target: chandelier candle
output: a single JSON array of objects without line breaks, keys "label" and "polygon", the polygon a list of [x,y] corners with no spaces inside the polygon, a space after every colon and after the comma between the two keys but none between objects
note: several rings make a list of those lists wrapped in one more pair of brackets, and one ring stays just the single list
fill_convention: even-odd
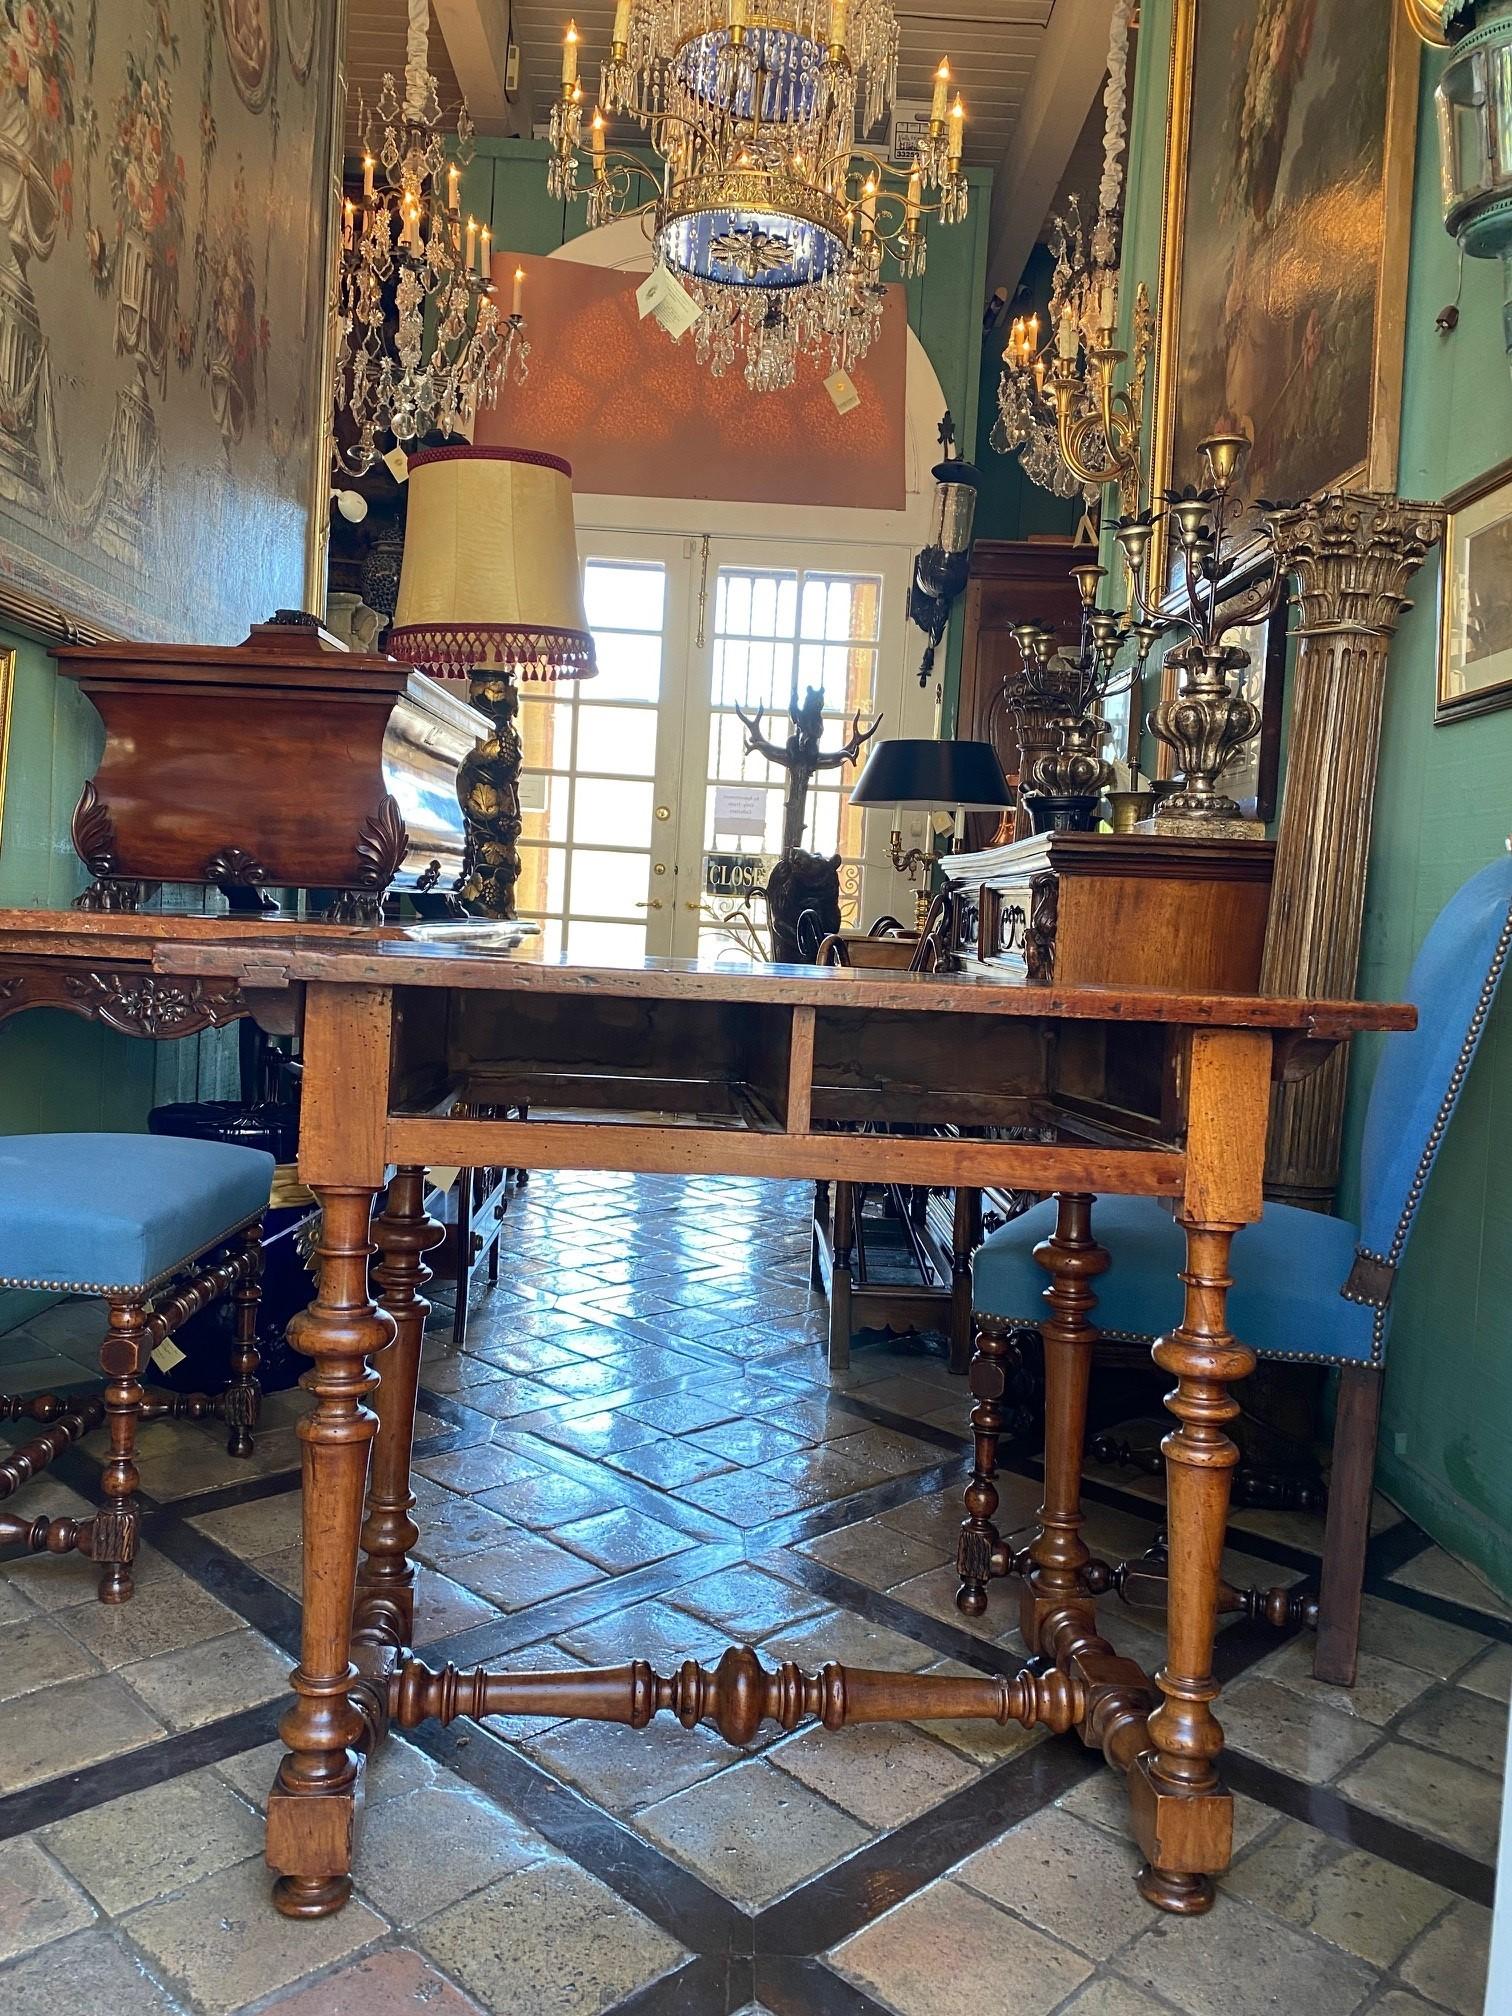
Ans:
[{"label": "chandelier candle", "polygon": [[[379,132],[368,131],[362,163],[362,199],[344,201],[337,316],[336,403],[338,418],[336,457],[345,472],[358,476],[374,466],[391,440],[406,447],[432,431],[458,436],[471,433],[479,407],[491,404],[507,369],[523,380],[529,348],[519,311],[501,316],[488,272],[488,238],[477,225],[470,217],[464,245],[459,216],[461,174],[472,157],[472,126],[464,104],[453,119],[444,119],[427,61],[428,0],[408,0],[407,66],[402,102],[392,75],[385,76],[375,111]],[[445,129],[455,124],[455,158],[449,152]],[[359,125],[367,127],[366,108],[359,105]]]},{"label": "chandelier candle", "polygon": [[[590,227],[630,214],[648,217],[656,264],[672,275],[701,311],[693,330],[698,354],[716,376],[739,364],[752,390],[790,385],[801,357],[827,375],[860,362],[881,328],[888,257],[903,278],[924,272],[927,215],[951,225],[967,213],[963,102],[949,99],[949,65],[942,63],[930,127],[909,165],[897,169],[857,139],[881,125],[894,95],[898,34],[892,0],[689,0],[617,0],[610,50],[585,151],[574,55],[550,114],[549,194],[566,202],[586,193]],[[626,113],[646,134],[651,159],[611,147],[607,120]],[[586,152],[592,180],[579,189],[580,157]]]}]

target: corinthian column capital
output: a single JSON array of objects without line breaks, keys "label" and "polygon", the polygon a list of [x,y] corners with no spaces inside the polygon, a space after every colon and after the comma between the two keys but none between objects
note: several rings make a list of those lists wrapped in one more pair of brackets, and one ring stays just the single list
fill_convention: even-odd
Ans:
[{"label": "corinthian column capital", "polygon": [[1300,504],[1266,507],[1261,519],[1279,570],[1293,577],[1301,638],[1345,631],[1390,637],[1410,603],[1406,587],[1429,551],[1444,536],[1445,512],[1437,505],[1402,500],[1387,492],[1341,490],[1323,493]]}]

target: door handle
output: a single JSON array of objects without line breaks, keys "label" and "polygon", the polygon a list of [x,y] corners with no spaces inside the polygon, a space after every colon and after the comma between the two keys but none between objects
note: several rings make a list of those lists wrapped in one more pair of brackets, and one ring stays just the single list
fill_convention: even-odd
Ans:
[{"label": "door handle", "polygon": [[664,906],[661,898],[653,898],[646,901],[638,902],[635,907],[652,910],[661,910]]}]

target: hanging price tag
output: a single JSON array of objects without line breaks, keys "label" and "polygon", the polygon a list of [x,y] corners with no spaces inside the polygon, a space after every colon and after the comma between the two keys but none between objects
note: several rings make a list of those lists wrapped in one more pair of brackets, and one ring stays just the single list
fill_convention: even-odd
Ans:
[{"label": "hanging price tag", "polygon": [[168,1373],[185,1360],[186,1353],[177,1346],[171,1338],[164,1338],[150,1354],[152,1364],[161,1372]]},{"label": "hanging price tag", "polygon": [[396,445],[381,458],[398,484],[406,483],[408,475],[408,458],[402,447]]},{"label": "hanging price tag", "polygon": [[843,415],[856,409],[861,402],[860,395],[848,373],[840,368],[824,380],[824,386],[838,412]]},{"label": "hanging price tag", "polygon": [[658,266],[637,289],[636,298],[641,318],[653,317],[677,341],[700,319],[702,311],[699,305],[667,269]]}]

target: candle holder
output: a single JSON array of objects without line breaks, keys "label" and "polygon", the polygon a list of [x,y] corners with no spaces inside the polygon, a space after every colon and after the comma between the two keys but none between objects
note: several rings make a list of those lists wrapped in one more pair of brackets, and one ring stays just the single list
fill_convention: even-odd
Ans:
[{"label": "candle holder", "polygon": [[[1207,482],[1164,493],[1167,516],[1181,557],[1177,591],[1156,609],[1146,589],[1151,537],[1161,514],[1153,511],[1122,517],[1113,528],[1128,571],[1134,605],[1146,623],[1185,630],[1186,638],[1166,655],[1179,681],[1177,693],[1160,701],[1146,716],[1151,733],[1173,751],[1180,788],[1163,796],[1143,830],[1216,838],[1264,838],[1264,824],[1242,817],[1238,803],[1220,788],[1221,777],[1261,727],[1261,712],[1232,682],[1251,663],[1248,653],[1224,641],[1235,628],[1266,620],[1285,596],[1285,575],[1278,567],[1259,593],[1236,597],[1226,610],[1220,603],[1220,586],[1235,554],[1234,532],[1249,508],[1232,490],[1250,446],[1242,435],[1216,435],[1198,444]],[[1184,596],[1184,610],[1172,605]]]},{"label": "candle holder", "polygon": [[[1092,562],[1071,569],[1081,600],[1081,636],[1075,653],[1060,647],[1055,630],[1035,621],[1015,626],[1013,633],[1023,666],[1019,678],[1005,682],[1004,699],[1015,721],[1021,747],[1021,797],[1034,832],[1094,830],[1104,788],[1112,779],[1112,769],[1099,752],[1108,731],[1100,711],[1108,700],[1132,689],[1141,677],[1161,628],[1159,622],[1126,623],[1117,613],[1098,607],[1098,595],[1108,570]],[[1117,662],[1131,637],[1138,646],[1134,661],[1119,671]]]}]

